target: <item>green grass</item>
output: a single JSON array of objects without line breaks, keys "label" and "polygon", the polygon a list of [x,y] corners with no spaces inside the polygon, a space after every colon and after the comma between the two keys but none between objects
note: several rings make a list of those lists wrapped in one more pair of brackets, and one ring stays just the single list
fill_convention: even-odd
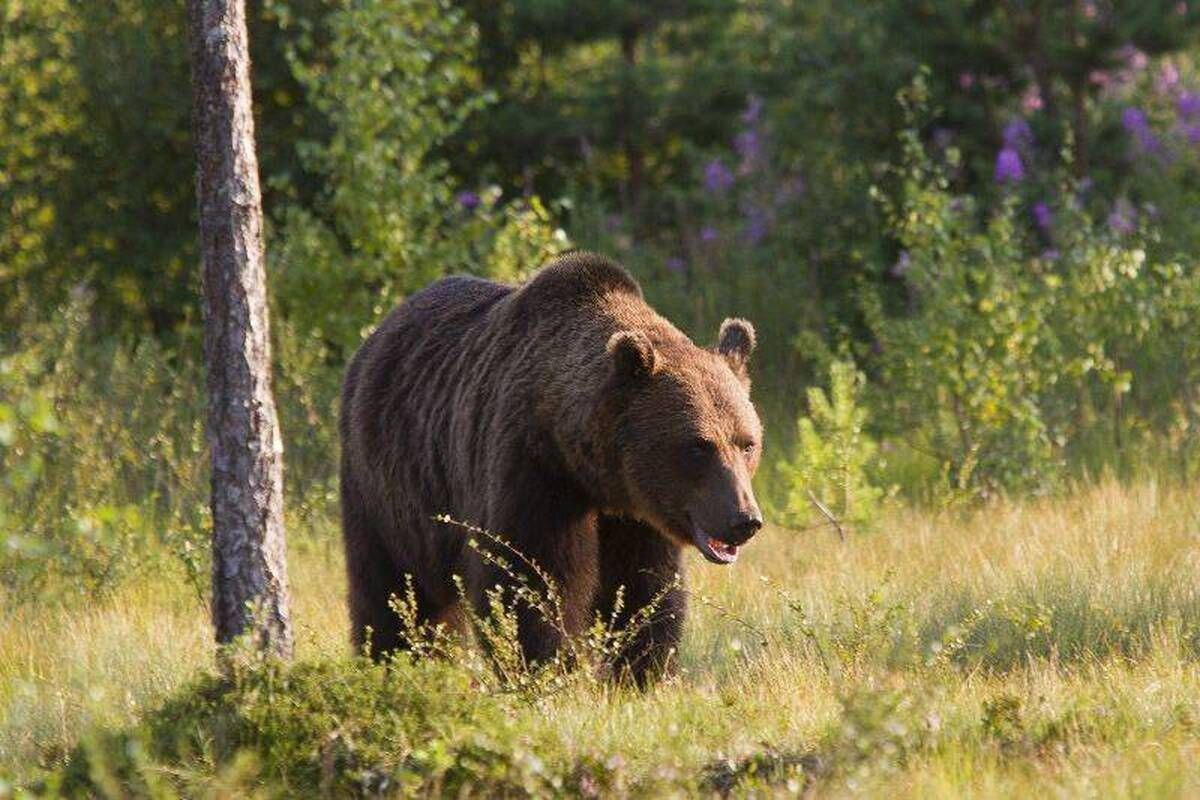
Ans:
[{"label": "green grass", "polygon": [[[72,760],[71,770],[96,769],[105,741],[149,741],[139,769],[187,796],[344,790],[369,772],[413,780],[405,791],[426,794],[683,794],[783,795],[808,789],[819,796],[954,797],[1024,796],[1189,797],[1200,790],[1200,499],[1186,489],[1104,482],[1062,498],[995,504],[968,516],[890,509],[875,532],[841,545],[832,533],[767,530],[731,569],[690,563],[692,609],[678,676],[642,694],[580,680],[535,696],[486,694],[452,665],[413,665],[385,674],[350,660],[343,603],[344,582],[335,526],[295,532],[290,558],[300,670],[289,677],[259,675],[231,691],[213,680],[207,613],[186,581],[169,573],[147,578],[87,603],[17,608],[0,620],[0,776],[29,787]],[[191,751],[138,738],[169,731],[175,725],[203,730]],[[336,756],[322,742],[339,730],[350,753]],[[302,777],[329,773],[350,783],[304,783]],[[219,728],[242,755],[206,737]],[[429,699],[418,715],[408,708],[414,695]],[[133,738],[104,739],[123,729]]]}]

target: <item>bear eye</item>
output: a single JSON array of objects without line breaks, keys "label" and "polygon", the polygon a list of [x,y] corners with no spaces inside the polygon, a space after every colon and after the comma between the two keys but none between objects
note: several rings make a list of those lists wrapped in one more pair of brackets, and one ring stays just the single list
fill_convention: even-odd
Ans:
[{"label": "bear eye", "polygon": [[740,447],[744,455],[749,456],[753,454],[757,448],[757,444],[752,441],[744,441],[740,443]]}]

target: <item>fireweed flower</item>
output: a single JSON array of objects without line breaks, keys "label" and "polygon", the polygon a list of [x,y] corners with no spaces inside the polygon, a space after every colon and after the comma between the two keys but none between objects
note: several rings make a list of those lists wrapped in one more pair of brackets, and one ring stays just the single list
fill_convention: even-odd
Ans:
[{"label": "fireweed flower", "polygon": [[1053,223],[1053,214],[1046,201],[1039,201],[1033,206],[1032,211],[1035,223],[1041,231],[1048,232]]},{"label": "fireweed flower", "polygon": [[1148,56],[1142,51],[1132,44],[1126,44],[1117,50],[1117,55],[1124,61],[1127,69],[1134,71],[1140,71],[1146,68],[1149,62]]},{"label": "fireweed flower", "polygon": [[699,238],[702,243],[711,243],[716,241],[719,235],[717,229],[710,225],[705,225],[699,232]]},{"label": "fireweed flower", "polygon": [[1121,198],[1116,203],[1107,218],[1107,223],[1110,229],[1119,236],[1126,236],[1136,231],[1136,211],[1126,198]]},{"label": "fireweed flower", "polygon": [[733,174],[719,159],[713,159],[706,164],[704,171],[704,183],[706,188],[710,193],[718,195],[722,194],[733,186],[735,179]]},{"label": "fireweed flower", "polygon": [[1158,149],[1159,145],[1157,138],[1151,129],[1147,115],[1142,109],[1135,107],[1128,107],[1122,113],[1122,124],[1124,128],[1138,143],[1143,150],[1154,151]]},{"label": "fireweed flower", "polygon": [[665,267],[671,272],[677,274],[681,274],[685,272],[687,268],[687,265],[685,260],[677,256],[666,259]]},{"label": "fireweed flower", "polygon": [[1022,97],[1021,102],[1022,109],[1027,113],[1032,113],[1043,108],[1044,102],[1039,88],[1035,86],[1030,86],[1026,91]]},{"label": "fireweed flower", "polygon": [[1003,144],[1007,148],[1016,150],[1032,146],[1034,142],[1033,132],[1028,122],[1024,118],[1016,117],[1004,126],[1002,136]]},{"label": "fireweed flower", "polygon": [[1180,79],[1180,75],[1176,66],[1172,62],[1168,61],[1163,63],[1155,79],[1155,88],[1160,94],[1169,95],[1173,93],[1178,86]]},{"label": "fireweed flower", "polygon": [[999,151],[995,162],[994,179],[997,183],[1019,183],[1024,177],[1025,173],[1021,158],[1016,149],[1009,147],[1005,147]]},{"label": "fireweed flower", "polygon": [[767,216],[763,210],[758,208],[750,208],[745,215],[745,224],[742,231],[744,239],[751,245],[758,245],[765,239],[769,232],[770,225]]},{"label": "fireweed flower", "polygon": [[1149,124],[1148,119],[1145,113],[1142,109],[1135,107],[1128,107],[1122,113],[1122,124],[1126,131],[1135,134],[1149,129]]},{"label": "fireweed flower", "polygon": [[759,159],[762,152],[762,143],[760,135],[756,130],[750,129],[739,133],[734,140],[734,149],[742,159],[742,168],[746,170]]},{"label": "fireweed flower", "polygon": [[1177,104],[1177,110],[1178,114],[1181,119],[1190,121],[1194,119],[1200,118],[1200,92],[1190,91],[1182,93],[1178,99]]},{"label": "fireweed flower", "polygon": [[464,209],[468,211],[472,211],[480,205],[481,199],[477,193],[470,191],[462,191],[456,197],[457,203]]}]

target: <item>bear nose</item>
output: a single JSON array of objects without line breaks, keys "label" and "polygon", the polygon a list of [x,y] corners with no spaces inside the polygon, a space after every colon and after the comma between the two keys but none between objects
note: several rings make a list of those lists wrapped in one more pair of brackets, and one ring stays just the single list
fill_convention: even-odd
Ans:
[{"label": "bear nose", "polygon": [[758,512],[751,513],[739,513],[734,519],[730,527],[733,543],[740,544],[752,538],[763,526],[763,520]]}]

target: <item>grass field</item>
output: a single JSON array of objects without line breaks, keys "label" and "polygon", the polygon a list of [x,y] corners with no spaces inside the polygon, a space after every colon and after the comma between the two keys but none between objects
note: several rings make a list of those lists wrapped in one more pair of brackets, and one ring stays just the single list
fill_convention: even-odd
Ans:
[{"label": "grass field", "polygon": [[[509,794],[622,795],[779,795],[923,797],[1195,797],[1200,791],[1200,500],[1186,488],[1103,482],[1059,498],[993,505],[967,515],[892,509],[876,530],[842,544],[829,532],[766,531],[731,569],[690,562],[691,616],[677,676],[644,693],[580,681],[538,696],[488,697],[469,688],[446,706],[459,716],[474,702],[497,713],[454,723],[504,729],[487,741],[503,741]],[[0,621],[0,777],[0,798],[55,773],[77,745],[97,731],[135,727],[182,687],[213,668],[206,611],[192,586],[165,574],[79,608],[22,608]],[[290,558],[299,661],[320,664],[349,664],[342,571],[335,526],[294,536]],[[156,792],[233,797],[255,788],[268,796],[330,790],[298,782],[274,757],[220,758],[202,750],[186,760],[142,765],[168,779]],[[364,697],[360,721],[339,721],[345,730],[387,730],[389,708]],[[410,763],[422,742],[381,744],[387,757]],[[432,767],[419,793],[436,794],[447,788]],[[463,795],[491,795],[485,779],[458,786]],[[293,758],[321,761],[322,754],[297,747]],[[442,731],[441,718],[425,710],[430,730]],[[101,794],[139,790],[99,783]],[[448,760],[464,759],[460,736]],[[336,666],[322,680],[338,683]]]}]

